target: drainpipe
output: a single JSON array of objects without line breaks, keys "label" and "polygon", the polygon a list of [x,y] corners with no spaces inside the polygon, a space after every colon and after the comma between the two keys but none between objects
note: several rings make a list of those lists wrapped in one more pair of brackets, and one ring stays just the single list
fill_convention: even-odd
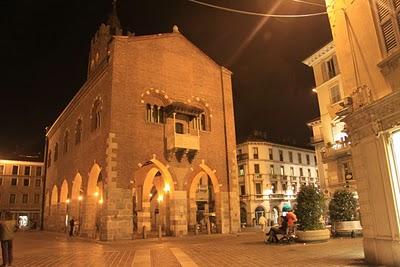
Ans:
[{"label": "drainpipe", "polygon": [[42,192],[41,219],[41,224],[40,228],[43,232],[44,228],[44,217],[45,199],[46,180],[47,175],[47,171],[48,155],[48,136],[47,138],[48,127],[46,127],[45,130],[45,136],[44,155],[44,169],[42,183]]}]

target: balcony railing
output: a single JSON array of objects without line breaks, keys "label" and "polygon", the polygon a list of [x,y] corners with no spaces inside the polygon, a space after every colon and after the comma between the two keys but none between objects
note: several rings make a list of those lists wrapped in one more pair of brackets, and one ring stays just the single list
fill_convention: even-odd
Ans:
[{"label": "balcony railing", "polygon": [[263,175],[258,173],[257,173],[255,174],[254,175],[254,180],[259,180],[257,181],[262,180],[263,180]]},{"label": "balcony railing", "polygon": [[249,157],[248,153],[241,153],[243,154],[238,154],[237,157],[237,161],[240,161],[249,159]]},{"label": "balcony railing", "polygon": [[183,134],[175,133],[174,131],[170,131],[167,136],[167,149],[169,150],[182,149],[189,150],[193,150],[197,151],[200,150],[200,138],[198,134],[190,133]]},{"label": "balcony railing", "polygon": [[351,154],[350,142],[346,141],[338,141],[331,145],[324,148],[323,147],[322,154],[322,158],[324,162],[331,160],[334,160]]}]

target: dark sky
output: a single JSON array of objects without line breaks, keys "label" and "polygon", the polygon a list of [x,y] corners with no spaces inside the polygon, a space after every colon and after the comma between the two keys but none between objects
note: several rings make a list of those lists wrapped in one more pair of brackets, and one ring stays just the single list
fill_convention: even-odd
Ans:
[{"label": "dark sky", "polygon": [[[240,141],[255,129],[266,131],[271,138],[292,139],[299,145],[308,144],[310,132],[305,123],[319,114],[316,98],[310,91],[314,84],[312,71],[300,62],[328,42],[331,38],[327,16],[305,18],[269,19],[226,12],[198,5],[185,0],[118,0],[119,16],[123,27],[140,35],[171,32],[173,24],[177,24],[182,34],[217,62],[233,71],[233,83],[237,137]],[[111,0],[1,0],[0,5],[1,14],[0,19],[1,98],[0,111],[0,152],[34,153],[43,150],[44,128],[50,126],[85,81],[90,40],[101,22],[105,22],[111,10]],[[210,3],[243,10],[265,13],[278,6],[273,13],[282,14],[299,14],[321,12],[325,8],[287,0],[206,0]],[[306,0],[323,4],[324,0]]]}]

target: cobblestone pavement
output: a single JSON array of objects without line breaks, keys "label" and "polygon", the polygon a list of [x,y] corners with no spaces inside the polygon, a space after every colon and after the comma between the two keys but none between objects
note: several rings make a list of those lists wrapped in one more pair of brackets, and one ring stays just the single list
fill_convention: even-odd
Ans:
[{"label": "cobblestone pavement", "polygon": [[19,232],[15,238],[14,249],[15,258],[13,266],[164,266],[265,266],[363,266],[362,238],[350,239],[332,239],[327,243],[310,244],[268,245],[263,243],[263,234],[255,232],[241,233],[237,235],[230,235],[190,236],[179,238],[164,238],[160,241],[156,239],[124,241],[109,243],[90,241],[76,238],[70,239],[61,234],[42,232]]}]

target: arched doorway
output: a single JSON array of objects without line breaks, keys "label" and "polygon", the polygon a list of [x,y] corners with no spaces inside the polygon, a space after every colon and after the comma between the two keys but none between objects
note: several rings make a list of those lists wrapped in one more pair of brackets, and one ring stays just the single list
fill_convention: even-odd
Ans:
[{"label": "arched doorway", "polygon": [[81,228],[82,216],[82,208],[83,194],[82,183],[82,179],[81,174],[77,173],[73,181],[71,193],[70,207],[69,211],[71,219],[72,218],[75,220],[76,230],[79,235],[79,233]]},{"label": "arched doorway", "polygon": [[84,202],[85,204],[84,214],[82,224],[83,228],[82,231],[84,235],[93,238],[99,237],[100,231],[100,217],[103,201],[103,180],[101,172],[101,167],[95,163],[92,167],[90,171],[86,190],[86,194]]},{"label": "arched doorway", "polygon": [[220,190],[218,180],[214,172],[205,164],[200,164],[198,169],[193,177],[188,190],[188,197],[189,201],[188,206],[188,227],[189,231],[194,231],[196,226],[200,225],[200,232],[206,232],[210,231],[215,233],[222,232],[222,217],[220,197]]},{"label": "arched doorway", "polygon": [[61,187],[60,196],[59,215],[60,220],[59,223],[59,227],[61,231],[65,231],[66,228],[68,224],[69,219],[68,210],[69,201],[68,196],[68,184],[66,180],[64,180]]},{"label": "arched doorway", "polygon": [[133,190],[134,195],[133,198],[135,202],[136,210],[133,212],[137,214],[137,228],[138,232],[158,230],[160,226],[162,231],[165,235],[169,235],[173,229],[172,229],[170,217],[170,197],[174,190],[174,184],[170,173],[165,165],[156,159],[152,159],[135,172],[135,190]]},{"label": "arched doorway", "polygon": [[241,227],[245,227],[247,224],[247,212],[246,205],[245,203],[241,201],[240,204],[240,219]]},{"label": "arched doorway", "polygon": [[258,206],[255,210],[255,225],[258,225],[259,218],[262,216],[266,217],[265,216],[265,211],[264,207],[260,206]]},{"label": "arched doorway", "polygon": [[53,230],[55,230],[57,225],[58,211],[58,189],[56,185],[54,185],[52,189],[52,191],[50,201],[50,213],[49,211],[50,217],[50,228]]}]

